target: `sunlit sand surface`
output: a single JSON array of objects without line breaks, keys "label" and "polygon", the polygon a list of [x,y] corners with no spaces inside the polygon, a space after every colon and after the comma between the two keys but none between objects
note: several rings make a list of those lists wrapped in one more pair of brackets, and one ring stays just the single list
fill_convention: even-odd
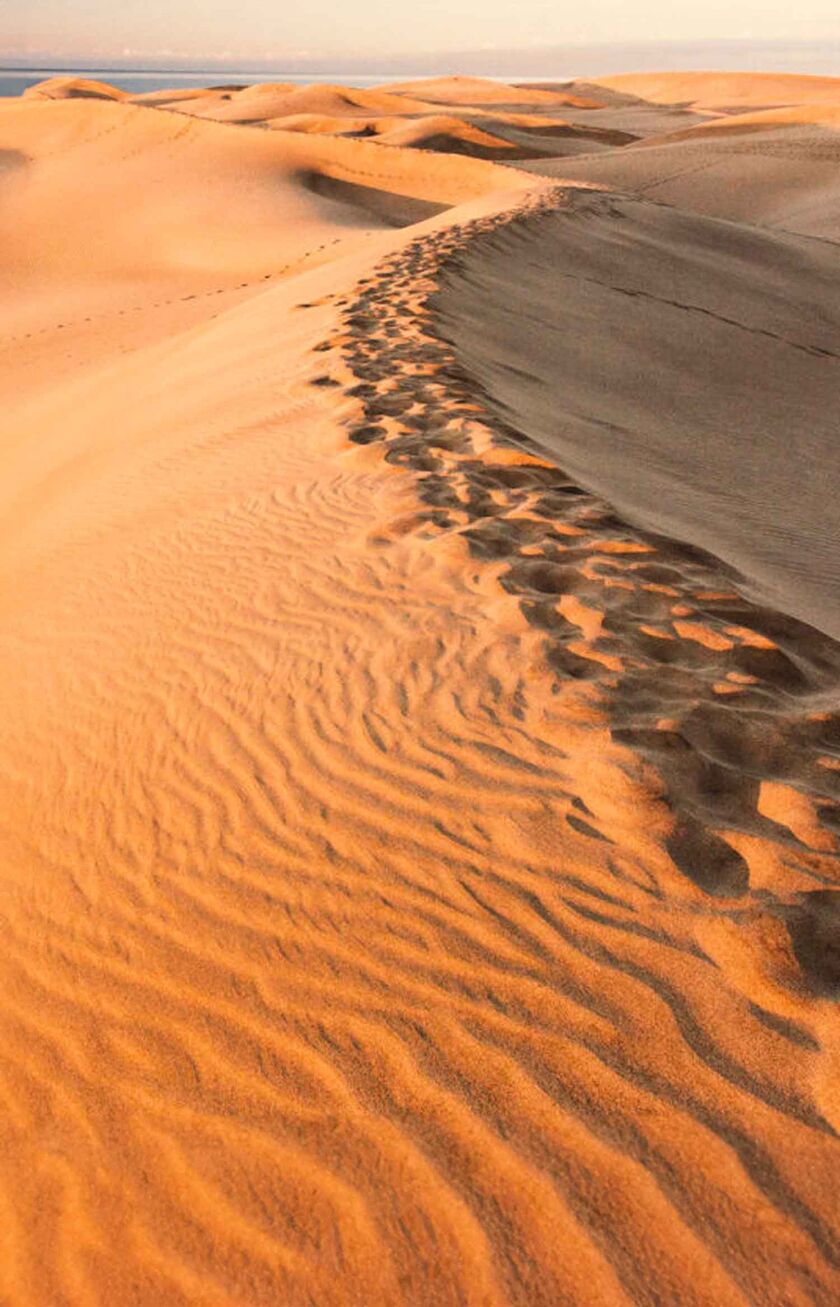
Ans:
[{"label": "sunlit sand surface", "polygon": [[[0,953],[0,1302],[13,1307],[110,1304],[302,1307],[556,1307],[560,1304],[809,1307],[838,1301],[838,679],[836,543],[828,517],[838,469],[832,431],[840,336],[829,241],[838,238],[834,157],[840,82],[680,77],[525,89],[454,78],[376,89],[270,86],[129,97],[97,84],[56,80],[0,107],[0,273],[3,291],[0,637],[2,946]],[[779,458],[811,478],[809,494],[778,485]],[[656,186],[683,154],[693,179],[678,192]],[[742,190],[726,186],[727,168],[750,147]]]}]

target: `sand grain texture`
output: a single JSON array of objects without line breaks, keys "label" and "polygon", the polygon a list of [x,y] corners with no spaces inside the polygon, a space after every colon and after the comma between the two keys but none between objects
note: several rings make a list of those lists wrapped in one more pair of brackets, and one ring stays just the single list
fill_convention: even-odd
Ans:
[{"label": "sand grain texture", "polygon": [[[561,1304],[826,1307],[838,1298],[837,1162],[837,645],[754,600],[740,573],[630,524],[540,444],[545,373],[506,344],[510,390],[481,368],[475,301],[486,306],[485,352],[506,336],[505,313],[534,280],[519,321],[547,336],[591,308],[563,281],[549,313],[538,290],[550,266],[612,259],[618,241],[627,277],[647,275],[645,250],[689,282],[712,230],[707,221],[420,145],[430,114],[473,145],[488,95],[500,113],[568,115],[558,98],[500,100],[468,81],[378,92],[422,107],[393,115],[399,142],[259,126],[285,114],[345,115],[287,88],[253,89],[254,117],[220,93],[129,104],[73,94],[3,107],[0,245],[4,291],[0,624],[0,893],[1,1301],[11,1307],[94,1305],[556,1307]],[[835,367],[830,271],[790,238],[750,230],[715,273],[751,320],[760,350],[795,352],[816,421],[822,413],[817,367]],[[586,325],[588,405],[624,382],[598,326],[633,323],[608,304]],[[673,364],[673,310],[659,304],[635,322],[662,377]],[[802,267],[808,272],[771,347],[767,323]],[[573,411],[566,383],[553,389],[555,413]],[[393,116],[365,96],[361,118]]]}]

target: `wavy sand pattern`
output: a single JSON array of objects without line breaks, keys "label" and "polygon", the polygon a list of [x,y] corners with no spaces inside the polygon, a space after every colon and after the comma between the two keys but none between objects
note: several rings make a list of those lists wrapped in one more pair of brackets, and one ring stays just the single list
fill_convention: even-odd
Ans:
[{"label": "wavy sand pattern", "polygon": [[[450,153],[213,122],[89,98],[0,108],[0,147],[20,151],[28,179],[5,212],[33,221],[73,171],[38,156],[43,132],[74,133],[101,208],[68,210],[67,260],[57,236],[48,284],[30,278],[21,248],[3,264],[15,296],[1,374],[9,474],[2,503],[0,832],[2,839],[0,1301],[11,1306],[122,1303],[498,1307],[566,1304],[827,1305],[838,1299],[837,1163],[837,645],[814,629],[754,604],[733,568],[625,521],[542,452],[526,388],[499,395],[477,364],[470,298],[483,277],[535,266],[564,216],[593,194]],[[146,274],[131,223],[80,254],[72,233],[99,230],[145,169],[152,182]],[[447,106],[488,101],[459,83],[416,90]]]}]

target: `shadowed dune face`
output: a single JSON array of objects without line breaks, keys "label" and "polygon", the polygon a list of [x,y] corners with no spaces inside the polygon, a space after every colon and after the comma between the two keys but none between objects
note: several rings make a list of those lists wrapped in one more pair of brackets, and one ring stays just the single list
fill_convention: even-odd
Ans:
[{"label": "shadowed dune face", "polygon": [[[840,468],[834,433],[840,335],[832,262],[820,247],[709,223],[652,206],[587,193],[569,197],[560,212],[472,246],[434,303],[438,319],[491,412],[531,450],[550,454],[578,485],[599,493],[648,535],[624,526],[589,495],[567,499],[572,539],[537,547],[533,533],[500,535],[493,556],[511,562],[504,584],[520,596],[533,624],[546,630],[558,672],[601,682],[607,691],[614,736],[648,756],[663,780],[676,822],[666,844],[673,861],[708,894],[738,897],[750,887],[750,838],[773,839],[775,785],[809,796],[819,848],[834,849],[840,809],[832,762],[838,746],[840,565],[830,524]],[[836,987],[837,925],[802,908],[789,917],[815,944],[802,946],[803,964],[819,986]],[[588,669],[571,643],[581,603],[597,636]],[[757,590],[831,633],[834,639],[750,603]],[[615,557],[593,568],[587,536],[601,528]],[[714,548],[732,570],[673,540]]]},{"label": "shadowed dune face", "polygon": [[823,244],[679,213],[666,207],[585,191],[576,193],[556,218],[533,233],[532,260],[526,263],[504,244],[477,253],[471,285],[452,293],[459,347],[505,412],[527,411],[529,433],[570,475],[652,530],[685,539],[722,557],[786,610],[840,638],[840,563],[833,532],[833,490],[840,471],[835,433],[835,406],[840,387],[840,279],[833,250]]},{"label": "shadowed dune face", "polygon": [[[798,251],[754,232],[732,237],[724,271],[702,221],[598,196],[578,197],[505,167],[396,145],[257,129],[159,109],[70,99],[2,110],[0,146],[27,158],[3,178],[0,257],[7,293],[0,370],[0,721],[0,1097],[0,1303],[193,1307],[613,1307],[832,1307],[837,1299],[837,822],[836,645],[746,600],[713,560],[631,527],[514,429],[540,386],[512,344],[509,409],[475,375],[518,304],[520,327],[547,348],[560,310],[583,322],[589,293],[555,274],[622,270],[625,309],[652,347],[691,350],[671,300],[700,283],[751,326],[762,363],[772,347],[833,366],[832,271],[826,269],[818,322],[789,286]],[[573,380],[590,406],[621,385],[628,332],[604,300],[613,346],[590,323]],[[634,273],[651,277],[663,302],[644,311]],[[454,347],[439,334],[457,307],[466,337]],[[699,314],[704,344],[727,328]],[[572,385],[555,390],[554,419],[568,408]]]},{"label": "shadowed dune face", "polygon": [[317,195],[326,197],[346,206],[357,222],[359,212],[369,215],[379,223],[396,227],[406,227],[446,211],[447,207],[427,200],[349,181],[316,171],[307,171],[300,174],[300,182],[303,187]]}]

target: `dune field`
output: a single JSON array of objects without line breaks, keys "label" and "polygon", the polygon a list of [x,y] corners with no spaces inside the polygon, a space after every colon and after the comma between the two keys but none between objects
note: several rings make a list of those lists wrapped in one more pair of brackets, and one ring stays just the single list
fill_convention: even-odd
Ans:
[{"label": "dune field", "polygon": [[55,77],[0,105],[0,437],[5,473],[0,484],[0,875],[0,1303],[5,1307],[757,1307],[828,1307],[840,1300],[840,863],[840,567],[836,414],[840,383],[840,79],[697,73],[516,86],[463,77],[364,88],[270,84],[132,96],[98,82]]}]

